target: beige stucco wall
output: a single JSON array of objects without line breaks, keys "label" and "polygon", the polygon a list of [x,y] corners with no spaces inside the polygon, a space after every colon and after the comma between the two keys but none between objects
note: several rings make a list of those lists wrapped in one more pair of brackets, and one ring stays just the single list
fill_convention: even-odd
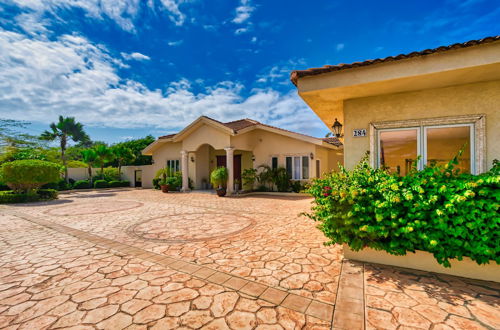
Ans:
[{"label": "beige stucco wall", "polygon": [[[285,156],[308,156],[312,153],[316,158],[309,163],[309,177],[314,178],[316,174],[315,160],[321,159],[321,172],[327,172],[337,168],[337,163],[343,159],[342,150],[333,149],[316,145],[312,143],[260,129],[255,130],[233,136],[206,124],[202,124],[194,129],[180,142],[166,142],[159,145],[153,152],[154,165],[143,172],[143,187],[150,187],[156,171],[165,166],[167,160],[181,159],[181,150],[188,150],[188,164],[189,176],[193,181],[195,189],[201,189],[203,179],[209,180],[210,173],[217,165],[216,155],[226,155],[225,147],[234,147],[234,155],[242,155],[242,171],[247,168],[256,168],[261,165],[271,165],[271,157],[278,156],[278,166],[285,167]],[[254,162],[251,158],[256,157]],[[192,156],[195,161],[191,161]]]},{"label": "beige stucco wall", "polygon": [[206,124],[203,124],[198,127],[192,131],[191,131],[189,135],[184,138],[182,142],[183,149],[189,151],[195,151],[202,145],[208,143],[216,149],[223,149],[230,146],[230,138],[229,134]]},{"label": "beige stucco wall", "polygon": [[430,118],[459,115],[486,114],[486,154],[487,168],[491,167],[493,159],[500,159],[500,143],[496,143],[500,140],[500,81],[493,81],[469,84],[450,87],[368,97],[348,100],[344,101],[344,130],[345,134],[344,145],[344,162],[349,169],[356,165],[370,147],[369,136],[363,137],[352,137],[352,129],[368,129],[371,122]]}]

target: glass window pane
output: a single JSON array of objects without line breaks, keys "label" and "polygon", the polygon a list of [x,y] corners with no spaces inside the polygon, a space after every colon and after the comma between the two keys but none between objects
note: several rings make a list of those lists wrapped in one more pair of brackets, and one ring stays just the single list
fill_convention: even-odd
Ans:
[{"label": "glass window pane", "polygon": [[272,157],[272,169],[277,169],[278,167],[278,158],[276,157]]},{"label": "glass window pane", "polygon": [[463,126],[461,127],[450,127],[428,128],[426,129],[427,143],[427,166],[434,163],[439,164],[446,164],[465,146],[464,150],[459,160],[458,168],[464,172],[470,172],[471,165],[470,126]]},{"label": "glass window pane", "polygon": [[309,157],[307,156],[303,156],[302,159],[302,179],[309,179]]},{"label": "glass window pane", "polygon": [[321,171],[320,166],[320,160],[316,160],[316,177],[319,178],[320,176]]},{"label": "glass window pane", "polygon": [[417,158],[417,129],[403,129],[405,130],[381,131],[379,145],[380,143],[379,162],[380,166],[389,169],[390,172],[397,173],[401,175],[406,175],[409,171]]},{"label": "glass window pane", "polygon": [[300,173],[301,175],[300,161],[300,157],[294,157],[294,172],[293,179],[299,179],[301,178]]},{"label": "glass window pane", "polygon": [[286,169],[287,173],[291,179],[293,177],[292,174],[292,157],[286,157]]}]

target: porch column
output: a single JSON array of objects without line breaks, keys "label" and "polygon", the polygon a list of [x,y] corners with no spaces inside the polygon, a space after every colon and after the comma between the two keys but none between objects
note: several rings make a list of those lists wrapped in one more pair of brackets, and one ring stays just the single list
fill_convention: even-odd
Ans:
[{"label": "porch column", "polygon": [[188,179],[189,175],[188,162],[188,152],[182,149],[181,153],[181,157],[182,177],[182,191],[185,192],[189,191],[189,183]]},{"label": "porch column", "polygon": [[227,194],[229,195],[233,193],[234,189],[234,164],[233,166],[234,158],[234,148],[230,147],[226,147],[228,148],[225,148],[226,152],[226,167],[228,171],[227,190]]}]

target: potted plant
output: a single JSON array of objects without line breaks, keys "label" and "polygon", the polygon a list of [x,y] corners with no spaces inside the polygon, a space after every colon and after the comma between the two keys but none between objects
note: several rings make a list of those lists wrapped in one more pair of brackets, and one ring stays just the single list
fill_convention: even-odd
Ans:
[{"label": "potted plant", "polygon": [[164,193],[168,193],[169,190],[175,190],[176,186],[177,178],[175,177],[165,177],[167,178],[163,179],[159,182],[161,189],[162,192]]},{"label": "potted plant", "polygon": [[160,179],[158,183],[160,186],[162,192],[167,193],[169,189],[168,187],[167,178],[170,177],[171,177],[171,171],[170,169],[165,167],[160,169],[156,172],[155,179]]},{"label": "potted plant", "polygon": [[226,195],[226,188],[225,186],[227,182],[228,176],[228,172],[226,168],[224,167],[219,167],[215,169],[214,169],[211,174],[210,176],[210,180],[213,186],[216,187],[216,191],[218,196],[221,197]]}]

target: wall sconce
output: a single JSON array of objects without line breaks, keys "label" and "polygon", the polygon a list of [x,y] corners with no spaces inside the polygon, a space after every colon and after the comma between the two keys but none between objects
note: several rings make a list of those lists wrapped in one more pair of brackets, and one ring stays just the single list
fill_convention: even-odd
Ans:
[{"label": "wall sconce", "polygon": [[332,126],[332,130],[335,136],[336,137],[338,138],[342,137],[342,126],[343,126],[335,117],[335,121],[333,125]]},{"label": "wall sconce", "polygon": [[314,155],[311,151],[310,155],[310,159],[313,160],[314,159]]},{"label": "wall sconce", "polygon": [[190,160],[191,158],[191,162],[193,162],[194,164],[195,160],[194,156],[191,156]]},{"label": "wall sconce", "polygon": [[255,155],[252,155],[252,161],[254,162],[256,158],[255,159]]}]

